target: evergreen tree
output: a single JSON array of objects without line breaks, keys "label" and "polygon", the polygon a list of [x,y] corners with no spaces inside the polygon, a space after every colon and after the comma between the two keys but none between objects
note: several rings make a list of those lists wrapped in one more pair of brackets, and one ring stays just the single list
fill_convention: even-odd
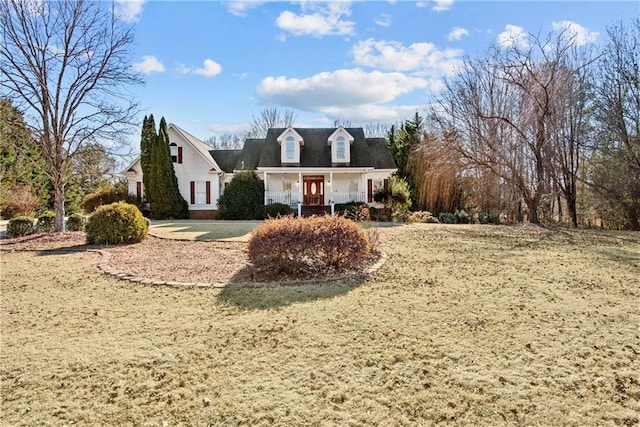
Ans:
[{"label": "evergreen tree", "polygon": [[150,180],[153,188],[152,195],[152,199],[150,203],[151,217],[155,219],[180,218],[186,218],[188,215],[188,206],[186,201],[182,197],[179,191],[177,179],[170,154],[169,141],[167,126],[164,116],[160,121],[159,132],[150,152],[151,168]]},{"label": "evergreen tree", "polygon": [[0,216],[6,219],[19,214],[26,215],[32,214],[36,211],[46,210],[49,193],[50,181],[44,172],[46,166],[35,141],[24,122],[23,113],[13,105],[10,100],[0,98]]},{"label": "evergreen tree", "polygon": [[151,150],[157,138],[155,122],[152,114],[144,117],[142,129],[140,151],[142,174],[143,172],[143,178],[144,196],[147,202],[152,203],[154,189],[153,185],[151,165]]},{"label": "evergreen tree", "polygon": [[[394,125],[390,129],[387,136],[387,141],[389,148],[398,168],[397,175],[408,183],[413,205],[417,206],[417,191],[415,183],[416,181],[413,175],[410,158],[413,152],[422,140],[423,136],[423,118],[416,112],[413,118],[404,122],[398,131]],[[421,173],[422,171],[416,171],[414,173]]]}]

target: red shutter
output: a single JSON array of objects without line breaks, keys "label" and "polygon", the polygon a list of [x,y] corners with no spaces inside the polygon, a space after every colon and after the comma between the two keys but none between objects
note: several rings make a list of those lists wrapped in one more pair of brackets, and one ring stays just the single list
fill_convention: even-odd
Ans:
[{"label": "red shutter", "polygon": [[210,204],[211,202],[211,183],[210,181],[206,181],[206,204]]},{"label": "red shutter", "polygon": [[182,158],[183,156],[182,147],[178,147],[178,156],[177,160],[178,164],[182,164]]},{"label": "red shutter", "polygon": [[373,200],[373,188],[372,179],[368,179],[367,182],[367,191],[368,197],[367,195],[368,203],[371,203]]},{"label": "red shutter", "polygon": [[383,182],[383,188],[386,190],[388,190],[389,186],[389,179],[384,179]]},{"label": "red shutter", "polygon": [[142,182],[138,181],[136,183],[136,196],[138,201],[142,199]]},{"label": "red shutter", "polygon": [[190,200],[192,205],[195,204],[195,183],[196,182],[192,181],[190,183]]}]

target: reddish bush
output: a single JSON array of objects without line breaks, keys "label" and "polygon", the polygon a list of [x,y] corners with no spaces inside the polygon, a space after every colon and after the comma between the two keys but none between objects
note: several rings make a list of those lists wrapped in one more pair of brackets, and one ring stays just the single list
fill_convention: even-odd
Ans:
[{"label": "reddish bush", "polygon": [[326,215],[322,217],[299,218],[287,217],[267,220],[264,224],[253,231],[249,244],[249,257],[260,279],[276,279],[284,277],[301,278],[336,273],[359,271],[365,266],[371,255],[371,246],[365,234],[359,225],[343,217]]}]

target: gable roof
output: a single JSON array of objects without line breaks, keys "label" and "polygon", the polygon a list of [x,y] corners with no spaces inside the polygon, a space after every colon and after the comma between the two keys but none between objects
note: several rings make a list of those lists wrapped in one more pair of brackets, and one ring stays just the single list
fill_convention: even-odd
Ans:
[{"label": "gable roof", "polygon": [[200,140],[196,137],[172,123],[168,125],[168,128],[172,128],[187,142],[199,153],[201,154],[204,159],[211,164],[212,170],[219,171],[223,170],[218,164],[215,159],[210,153],[211,147]]},{"label": "gable roof", "polygon": [[[319,168],[332,167],[339,168],[343,167],[362,168],[369,167],[379,169],[395,169],[396,165],[386,145],[386,140],[379,138],[366,138],[362,128],[344,128],[354,139],[351,145],[350,163],[337,165],[332,164],[331,147],[327,145],[328,138],[335,133],[338,128],[293,128],[304,140],[304,146],[301,151],[299,167]],[[281,162],[281,150],[277,139],[287,128],[271,128],[264,140],[248,140],[239,159],[245,160],[245,165],[253,169],[262,168],[284,167]],[[259,160],[255,162],[256,152],[260,151]]]}]

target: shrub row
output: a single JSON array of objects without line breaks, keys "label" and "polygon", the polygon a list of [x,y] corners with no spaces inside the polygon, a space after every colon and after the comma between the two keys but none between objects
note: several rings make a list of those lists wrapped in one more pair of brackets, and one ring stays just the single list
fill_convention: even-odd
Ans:
[{"label": "shrub row", "polygon": [[371,255],[371,246],[365,234],[359,225],[341,216],[332,216],[326,215],[321,217],[295,218],[291,216],[268,220],[253,231],[249,244],[249,257],[256,271],[258,280],[270,280],[284,277],[300,278],[351,271],[359,271],[365,266]]},{"label": "shrub row", "polygon": [[472,219],[470,214],[467,213],[463,210],[456,210],[455,213],[440,213],[438,217],[439,222],[446,224],[470,224]]},{"label": "shrub row", "polygon": [[280,217],[294,214],[294,210],[288,205],[281,203],[273,203],[261,207],[257,210],[259,210],[257,218],[264,219],[276,218]]}]

